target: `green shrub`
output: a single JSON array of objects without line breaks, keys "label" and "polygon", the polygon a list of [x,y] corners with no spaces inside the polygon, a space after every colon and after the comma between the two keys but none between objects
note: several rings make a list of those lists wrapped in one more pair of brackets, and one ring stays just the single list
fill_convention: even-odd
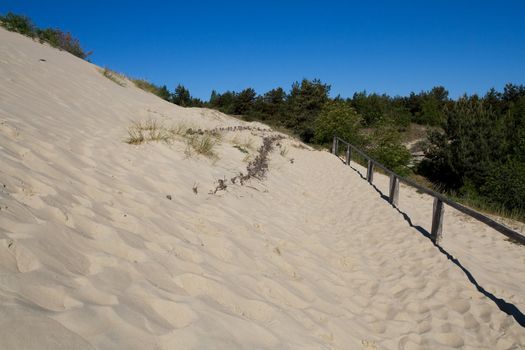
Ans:
[{"label": "green shrub", "polygon": [[501,205],[507,210],[525,213],[525,163],[519,161],[515,159],[511,159],[502,164],[495,163],[488,171],[485,183],[479,189],[480,194],[489,200],[493,205]]},{"label": "green shrub", "polygon": [[401,142],[401,135],[392,124],[384,124],[377,127],[371,135],[367,149],[370,156],[378,161],[390,169],[402,175],[407,175],[409,171],[408,165],[411,158],[411,154]]},{"label": "green shrub", "polygon": [[357,146],[363,145],[364,138],[359,133],[361,126],[361,118],[349,104],[342,100],[339,100],[326,103],[324,107],[322,108],[318,118],[314,121],[314,141],[318,143],[327,143],[331,142],[334,135],[336,135],[345,140]]},{"label": "green shrub", "polygon": [[74,38],[70,33],[65,33],[58,29],[48,28],[43,30],[39,29],[36,30],[36,35],[40,40],[48,43],[52,46],[66,51],[80,58],[85,59],[90,55],[90,53],[86,53],[81,47],[78,39]]},{"label": "green shrub", "polygon": [[35,27],[31,20],[28,17],[19,15],[9,12],[5,17],[1,17],[0,20],[2,24],[7,30],[17,32],[24,35],[32,37],[36,36],[35,35]]}]

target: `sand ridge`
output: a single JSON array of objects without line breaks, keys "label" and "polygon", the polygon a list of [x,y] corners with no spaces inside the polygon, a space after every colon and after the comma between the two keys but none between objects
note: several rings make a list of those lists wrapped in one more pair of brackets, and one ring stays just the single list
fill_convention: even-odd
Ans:
[{"label": "sand ridge", "polygon": [[[250,181],[249,186],[229,185],[226,191],[208,194],[217,179],[233,176],[246,167],[245,155],[232,145],[233,136],[252,140],[255,149],[267,133],[247,130],[225,133],[216,150],[219,158],[214,160],[198,155],[187,157],[184,142],[129,145],[123,142],[130,122],[154,118],[168,124],[187,123],[203,129],[241,125],[259,127],[263,125],[245,123],[212,110],[174,106],[132,86],[121,87],[100,74],[97,66],[0,28],[0,335],[4,348],[47,349],[253,349],[426,349],[430,348],[515,349],[525,344],[525,330],[474,288],[465,275],[354,172],[330,154],[304,148],[290,137],[281,141],[287,152],[273,151],[266,181]],[[446,212],[443,246],[459,257],[486,289],[525,310],[523,250],[457,213]],[[432,201],[402,187],[399,199],[415,222],[427,226]],[[377,174],[378,188],[389,180]],[[198,184],[198,195],[191,189]]]}]

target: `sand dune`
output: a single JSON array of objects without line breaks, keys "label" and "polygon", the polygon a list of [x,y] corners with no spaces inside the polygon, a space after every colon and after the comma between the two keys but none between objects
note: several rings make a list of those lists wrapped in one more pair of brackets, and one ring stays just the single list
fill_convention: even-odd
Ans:
[{"label": "sand dune", "polygon": [[[188,158],[185,142],[125,144],[126,129],[133,121],[151,119],[170,125],[185,124],[204,129],[233,126],[266,127],[257,123],[248,124],[212,110],[178,107],[128,84],[123,88],[102,75],[96,66],[13,33],[0,30],[0,349],[428,349],[432,348],[519,349],[525,344],[525,329],[476,289],[463,271],[380,197],[374,188],[329,153],[310,150],[291,138],[280,141],[281,147],[272,152],[266,181],[250,180],[246,186],[228,184],[227,190],[208,195],[221,177],[229,178],[246,168],[246,155],[233,147],[234,138],[252,142],[251,157],[268,131],[225,131],[216,149],[218,160],[194,154]],[[522,248],[507,241],[500,235],[450,209],[446,212],[443,248],[461,261],[484,289],[525,311],[525,262]],[[400,203],[415,225],[429,226],[432,200],[402,186]],[[377,187],[386,186],[388,179],[377,174]]]}]

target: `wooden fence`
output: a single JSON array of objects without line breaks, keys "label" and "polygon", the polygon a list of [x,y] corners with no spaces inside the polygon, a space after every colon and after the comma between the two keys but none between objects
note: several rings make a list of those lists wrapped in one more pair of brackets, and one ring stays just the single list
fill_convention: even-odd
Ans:
[{"label": "wooden fence", "polygon": [[398,207],[399,189],[399,183],[401,182],[433,197],[434,198],[431,229],[430,236],[434,243],[438,243],[442,234],[443,218],[445,209],[444,204],[448,205],[467,215],[472,217],[480,221],[513,240],[525,245],[525,236],[486,216],[474,210],[456,202],[448,198],[441,194],[424,187],[409,179],[405,178],[389,169],[369,156],[364,152],[356,147],[334,135],[333,141],[332,152],[335,156],[339,154],[339,143],[346,145],[345,164],[350,165],[353,151],[362,156],[367,162],[367,170],[366,179],[371,184],[373,183],[374,169],[376,167],[381,168],[390,178],[389,193],[388,200],[393,206]]}]

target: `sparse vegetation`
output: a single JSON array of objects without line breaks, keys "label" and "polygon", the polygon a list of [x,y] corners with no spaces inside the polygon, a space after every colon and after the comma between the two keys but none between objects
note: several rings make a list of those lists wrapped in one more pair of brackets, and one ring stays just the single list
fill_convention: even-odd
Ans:
[{"label": "sparse vegetation", "polygon": [[[264,178],[268,169],[269,154],[273,149],[273,144],[284,137],[280,135],[274,135],[272,136],[267,136],[263,137],[263,143],[258,149],[256,157],[248,163],[246,170],[246,174],[242,173],[242,172],[230,179],[232,184],[239,182],[242,187],[247,180],[254,178],[261,180]],[[226,190],[227,186],[225,178],[217,180],[218,186],[214,190],[210,191],[210,194],[214,194],[220,190]]]},{"label": "sparse vegetation", "polygon": [[191,157],[195,153],[203,155],[210,158],[216,158],[217,156],[213,150],[217,142],[217,137],[207,133],[199,134],[191,132],[191,128],[185,131],[185,124],[179,124],[172,127],[167,127],[162,123],[154,119],[147,119],[149,120],[133,122],[128,129],[128,136],[125,140],[126,143],[137,145],[149,142],[162,142],[169,143],[173,142],[176,138],[180,138],[186,142],[186,148],[185,152],[186,156]]},{"label": "sparse vegetation", "polygon": [[47,43],[53,47],[66,51],[82,59],[86,59],[93,53],[83,51],[78,39],[74,38],[70,33],[65,33],[58,29],[48,28],[43,29],[39,28],[27,17],[9,12],[4,16],[0,16],[0,25],[10,31],[16,32],[38,40],[42,43]]},{"label": "sparse vegetation", "polygon": [[[236,134],[231,141],[232,145],[233,143],[235,148],[241,148],[245,150],[253,150],[254,148],[253,144],[254,142],[252,138],[248,137],[241,139],[240,135]],[[242,153],[246,153],[248,152],[244,152]]]},{"label": "sparse vegetation", "polygon": [[191,143],[192,148],[198,153],[211,158],[217,156],[213,150],[216,144],[216,142],[211,135],[206,134],[204,135],[193,135],[190,137]]},{"label": "sparse vegetation", "polygon": [[223,179],[218,179],[217,181],[217,185],[215,189],[210,191],[209,194],[215,194],[219,191],[222,191],[227,189],[227,182],[225,178]]},{"label": "sparse vegetation", "polygon": [[309,150],[309,148],[303,144],[301,143],[299,143],[295,142],[297,143],[292,143],[292,147],[299,149],[308,150]]},{"label": "sparse vegetation", "polygon": [[184,136],[187,134],[188,130],[192,129],[187,124],[183,122],[180,122],[178,123],[170,128],[169,127],[169,132],[173,134],[173,135]]},{"label": "sparse vegetation", "polygon": [[139,88],[147,92],[149,92],[156,95],[161,98],[168,101],[170,100],[170,93],[166,86],[167,85],[159,86],[158,86],[144,79],[131,79],[134,84]]},{"label": "sparse vegetation", "polygon": [[126,143],[136,145],[146,142],[146,138],[143,131],[139,128],[133,126],[128,128],[128,136],[125,141]]},{"label": "sparse vegetation", "polygon": [[124,87],[126,86],[125,80],[126,78],[122,75],[114,71],[113,71],[106,67],[103,71],[102,69],[102,74],[107,78],[109,79],[118,85]]},{"label": "sparse vegetation", "polygon": [[128,129],[128,138],[124,141],[127,143],[136,145],[141,144],[146,142],[155,141],[170,142],[171,136],[167,129],[162,124],[157,121],[153,119],[149,119],[143,122],[142,121],[134,122],[132,124]]}]

